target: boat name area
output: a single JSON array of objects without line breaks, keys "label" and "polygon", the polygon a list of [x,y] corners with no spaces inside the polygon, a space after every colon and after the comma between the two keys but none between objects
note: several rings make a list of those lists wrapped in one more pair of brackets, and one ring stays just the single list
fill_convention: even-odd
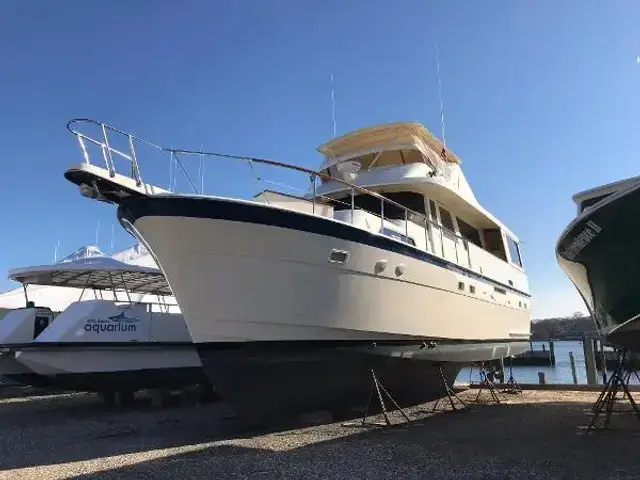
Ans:
[{"label": "boat name area", "polygon": [[567,248],[560,252],[563,257],[571,261],[603,230],[594,221],[588,221],[585,228],[580,233],[576,235]]},{"label": "boat name area", "polygon": [[91,318],[87,318],[84,328],[86,332],[93,332],[97,333],[106,332],[134,332],[138,329],[136,324],[139,320],[135,317],[128,317],[122,312],[121,314],[108,317],[107,319]]}]

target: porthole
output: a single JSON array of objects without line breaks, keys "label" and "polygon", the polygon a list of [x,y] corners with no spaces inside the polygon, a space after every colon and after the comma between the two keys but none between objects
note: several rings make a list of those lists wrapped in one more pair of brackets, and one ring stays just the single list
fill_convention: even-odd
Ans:
[{"label": "porthole", "polygon": [[349,252],[347,251],[334,249],[331,253],[329,259],[330,262],[335,263],[339,263],[343,264],[347,261],[349,256]]}]

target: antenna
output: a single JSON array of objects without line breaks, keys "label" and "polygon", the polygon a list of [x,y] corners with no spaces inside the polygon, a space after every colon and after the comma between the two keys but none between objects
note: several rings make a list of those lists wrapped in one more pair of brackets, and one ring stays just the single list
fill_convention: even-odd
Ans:
[{"label": "antenna", "polygon": [[436,45],[436,61],[437,67],[438,85],[440,105],[440,110],[441,126],[443,146],[446,151],[445,123],[444,120],[444,110],[443,103],[442,88],[440,68],[440,53],[437,43]]},{"label": "antenna", "polygon": [[331,90],[332,110],[333,134],[334,139],[336,135],[337,126],[336,128],[335,107],[335,95],[333,83],[333,75],[334,74],[330,73],[330,86]]},{"label": "antenna", "polygon": [[200,152],[201,152],[200,156],[199,173],[200,178],[201,182],[200,195],[204,194],[204,164],[203,147],[203,143],[201,142]]},{"label": "antenna", "polygon": [[99,235],[100,225],[100,221],[98,218],[97,223],[97,225],[95,234],[96,236],[96,240],[95,245],[99,247]]},{"label": "antenna", "polygon": [[169,185],[168,189],[171,193],[172,190],[173,180],[173,152],[170,152],[169,163]]},{"label": "antenna", "polygon": [[58,251],[60,243],[59,239],[58,238],[56,245],[54,249],[54,263],[57,263],[57,259]]},{"label": "antenna", "polygon": [[113,255],[114,252],[114,232],[115,234],[114,228],[114,224],[112,223],[111,235],[111,239],[110,250]]}]

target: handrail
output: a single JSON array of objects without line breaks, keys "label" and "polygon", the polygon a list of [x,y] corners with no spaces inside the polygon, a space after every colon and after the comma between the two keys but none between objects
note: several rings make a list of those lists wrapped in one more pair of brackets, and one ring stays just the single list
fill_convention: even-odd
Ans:
[{"label": "handrail", "polygon": [[[177,160],[185,176],[196,194],[198,193],[178,158],[178,154],[214,157],[252,162],[292,170],[310,175],[314,190],[313,199],[313,210],[315,211],[316,196],[315,191],[315,179],[330,180],[342,185],[350,189],[352,212],[356,209],[354,199],[356,191],[373,197],[381,201],[381,208],[380,213],[381,225],[384,225],[384,203],[391,204],[405,212],[405,220],[411,214],[423,219],[425,223],[448,233],[467,245],[468,240],[454,231],[448,229],[432,220],[425,214],[417,212],[378,193],[368,189],[334,177],[329,174],[299,166],[259,157],[234,155],[215,152],[206,152],[187,149],[178,149],[162,147],[148,140],[129,133],[102,122],[85,118],[76,118],[67,122],[66,127],[78,140],[82,149],[85,162],[90,163],[88,153],[83,142],[84,139],[98,146],[102,149],[105,162],[112,178],[113,162],[111,158],[112,153],[122,157],[131,162],[136,182],[139,186],[141,182],[138,163],[134,148],[133,139],[148,146],[171,155]],[[130,154],[126,154],[108,145],[107,131],[127,137],[129,141]],[[73,127],[83,123],[89,123],[99,126],[103,133],[103,142],[99,141],[84,134]],[[320,194],[321,197],[336,200]],[[456,257],[457,255],[457,240],[456,242]]]}]

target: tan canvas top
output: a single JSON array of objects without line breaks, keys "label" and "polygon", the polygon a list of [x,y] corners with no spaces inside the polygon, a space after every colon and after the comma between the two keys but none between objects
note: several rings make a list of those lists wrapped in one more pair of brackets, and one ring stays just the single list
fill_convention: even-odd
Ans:
[{"label": "tan canvas top", "polygon": [[[383,124],[362,128],[333,139],[317,148],[320,153],[333,158],[349,156],[352,152],[355,156],[361,152],[391,150],[401,148],[412,148],[422,152],[427,159],[431,157],[429,150],[439,155],[444,147],[442,143],[428,131],[419,122],[394,122],[396,123]],[[460,163],[459,158],[452,152],[447,150],[444,160],[453,163]]]}]

